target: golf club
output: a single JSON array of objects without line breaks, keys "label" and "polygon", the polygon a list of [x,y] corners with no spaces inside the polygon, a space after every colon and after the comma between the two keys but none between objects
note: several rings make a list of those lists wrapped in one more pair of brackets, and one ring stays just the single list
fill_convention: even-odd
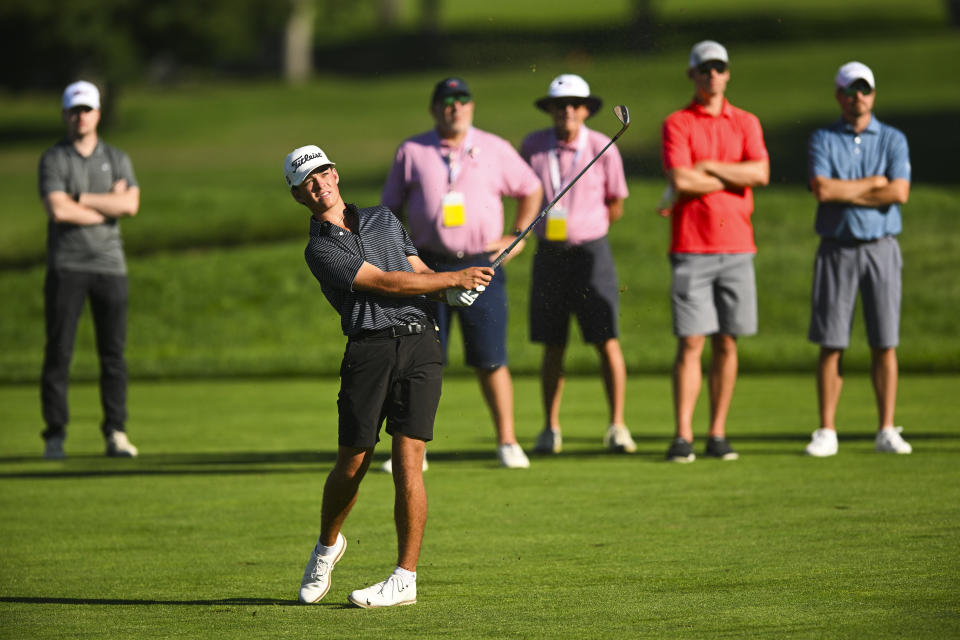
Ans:
[{"label": "golf club", "polygon": [[625,105],[616,105],[613,110],[617,118],[622,124],[621,128],[590,162],[575,176],[569,182],[539,214],[536,219],[527,226],[513,241],[510,245],[501,252],[493,262],[491,266],[496,269],[516,246],[551,209],[573,185],[603,154],[626,130],[630,123],[629,111]]}]

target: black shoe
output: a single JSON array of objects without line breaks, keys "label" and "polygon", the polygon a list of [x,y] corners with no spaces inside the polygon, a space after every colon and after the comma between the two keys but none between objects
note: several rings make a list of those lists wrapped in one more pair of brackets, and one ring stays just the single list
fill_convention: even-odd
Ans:
[{"label": "black shoe", "polygon": [[692,444],[681,437],[677,437],[673,441],[667,452],[666,457],[667,461],[682,463],[689,463],[695,461],[695,455],[693,451]]},{"label": "black shoe", "polygon": [[707,457],[715,458],[727,461],[738,459],[739,455],[730,445],[726,438],[722,437],[709,437],[703,454]]}]

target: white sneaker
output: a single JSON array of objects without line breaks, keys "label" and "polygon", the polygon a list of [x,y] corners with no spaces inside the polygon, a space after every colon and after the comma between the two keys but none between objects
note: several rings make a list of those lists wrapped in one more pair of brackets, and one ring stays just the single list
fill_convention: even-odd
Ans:
[{"label": "white sneaker", "polygon": [[66,458],[65,452],[63,447],[65,438],[56,436],[45,439],[45,448],[44,455],[45,459],[58,460]]},{"label": "white sneaker", "polygon": [[559,454],[562,450],[562,437],[560,431],[556,431],[548,428],[543,430],[538,436],[534,449],[534,453],[547,454]]},{"label": "white sneaker", "polygon": [[612,451],[619,453],[634,453],[637,448],[627,427],[623,425],[615,425],[611,424],[604,437],[604,445]]},{"label": "white sneaker", "polygon": [[392,574],[384,581],[364,589],[352,591],[348,597],[349,601],[360,608],[377,608],[412,604],[416,603],[416,581],[406,584],[400,576]]},{"label": "white sneaker", "polygon": [[346,546],[346,540],[342,533],[338,533],[334,554],[324,556],[318,554],[316,545],[305,568],[298,596],[299,601],[304,604],[314,604],[323,598],[329,590],[331,583],[330,575],[335,565],[343,556]]},{"label": "white sneaker", "polygon": [[805,454],[810,456],[819,457],[829,457],[837,454],[838,450],[838,443],[836,431],[831,429],[820,428],[813,432],[811,442],[805,447]]},{"label": "white sneaker", "polygon": [[[381,470],[386,473],[392,474],[392,458],[388,458],[381,467]],[[422,471],[427,471],[429,467],[425,451],[422,466]]]},{"label": "white sneaker", "polygon": [[110,457],[136,457],[138,454],[138,450],[129,440],[126,433],[122,431],[112,431],[106,439],[106,455]]},{"label": "white sneaker", "polygon": [[519,444],[515,443],[511,444],[502,444],[498,446],[497,453],[500,466],[507,468],[529,468],[530,464],[529,460]]},{"label": "white sneaker", "polygon": [[900,434],[903,428],[899,427],[885,427],[878,432],[875,441],[875,448],[877,452],[903,454],[910,454],[912,451],[912,446],[902,438]]}]

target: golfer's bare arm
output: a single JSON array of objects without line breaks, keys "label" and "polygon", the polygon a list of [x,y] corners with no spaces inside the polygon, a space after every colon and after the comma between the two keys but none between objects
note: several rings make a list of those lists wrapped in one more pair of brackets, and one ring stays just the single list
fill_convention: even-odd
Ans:
[{"label": "golfer's bare arm", "polygon": [[403,297],[436,293],[451,287],[460,287],[466,289],[474,289],[479,285],[488,285],[494,272],[490,267],[471,267],[459,271],[445,272],[431,272],[418,258],[408,257],[412,266],[416,259],[427,271],[416,272],[396,271],[384,271],[365,261],[355,276],[352,286],[353,290],[366,291],[386,296]]},{"label": "golfer's bare arm", "polygon": [[901,178],[889,180],[884,176],[871,176],[860,179],[846,180],[816,176],[810,180],[810,188],[818,202],[842,202],[862,206],[878,207],[893,204],[903,204],[908,201],[910,189],[910,181]]}]

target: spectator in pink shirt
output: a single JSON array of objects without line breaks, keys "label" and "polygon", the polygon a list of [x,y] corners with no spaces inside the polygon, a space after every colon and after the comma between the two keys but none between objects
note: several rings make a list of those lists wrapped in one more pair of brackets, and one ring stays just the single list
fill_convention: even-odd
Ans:
[{"label": "spectator in pink shirt", "polygon": [[[469,266],[487,266],[514,238],[514,233],[530,224],[539,212],[542,190],[536,175],[507,141],[472,126],[475,104],[467,84],[461,78],[446,78],[435,85],[429,109],[435,123],[434,129],[405,140],[398,149],[383,190],[382,203],[405,221],[422,260],[435,271],[460,270]],[[506,355],[507,309],[504,268],[500,269],[474,305],[453,310],[438,304],[435,313],[445,354],[453,312],[459,318],[467,364],[474,368],[497,431],[499,465],[509,468],[527,468],[530,462],[517,442],[514,430],[513,388]],[[503,196],[517,199],[516,223],[505,234]],[[516,255],[522,247],[522,242],[510,255]]]},{"label": "spectator in pink shirt", "polygon": [[[533,450],[538,453],[559,453],[562,449],[560,410],[564,381],[563,364],[571,314],[576,316],[584,340],[594,346],[599,353],[609,414],[609,425],[604,438],[605,446],[616,452],[631,453],[637,449],[624,420],[626,368],[618,337],[618,294],[617,275],[607,235],[611,223],[623,216],[623,201],[628,194],[622,160],[614,145],[578,181],[548,213],[545,223],[537,224],[538,247],[534,258],[530,300],[530,339],[544,344],[541,379],[545,424]],[[531,133],[524,141],[520,152],[540,178],[544,188],[544,206],[611,140],[606,136],[587,127],[584,122],[602,106],[601,99],[591,94],[588,83],[578,75],[564,74],[552,80],[547,96],[535,102],[536,106],[550,115],[554,126]]]}]

